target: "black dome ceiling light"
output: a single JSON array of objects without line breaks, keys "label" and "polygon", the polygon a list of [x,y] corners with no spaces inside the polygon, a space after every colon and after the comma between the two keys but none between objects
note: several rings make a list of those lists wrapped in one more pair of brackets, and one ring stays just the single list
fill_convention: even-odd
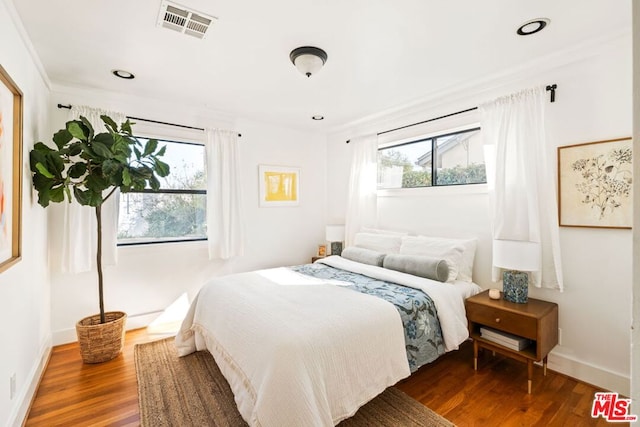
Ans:
[{"label": "black dome ceiling light", "polygon": [[546,18],[537,18],[526,22],[520,26],[517,30],[517,34],[523,36],[531,35],[536,33],[544,29],[550,22],[550,20]]},{"label": "black dome ceiling light", "polygon": [[328,57],[326,52],[320,48],[309,46],[304,46],[294,49],[290,54],[290,60],[300,72],[308,77],[320,70],[326,62]]}]

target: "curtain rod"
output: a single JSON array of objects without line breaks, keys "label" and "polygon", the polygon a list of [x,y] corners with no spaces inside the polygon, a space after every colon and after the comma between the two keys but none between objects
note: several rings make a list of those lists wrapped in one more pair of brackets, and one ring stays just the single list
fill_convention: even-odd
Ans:
[{"label": "curtain rod", "polygon": [[[177,127],[194,130],[205,131],[205,128],[194,127],[186,125],[172,123],[142,118],[130,116],[125,116],[129,119],[134,120],[144,121],[152,123],[172,126]],[[70,109],[73,107],[70,105],[64,105],[59,103],[57,106],[60,109]],[[238,137],[242,136],[239,132]]]},{"label": "curtain rod", "polygon": [[[377,136],[411,127],[446,118],[478,109],[478,107],[474,107],[452,113],[437,117],[414,123],[396,128],[379,132],[378,131]],[[545,89],[551,92],[550,102],[555,102],[555,92],[557,88],[557,84],[553,84],[551,85],[547,85]],[[347,144],[351,141],[347,140],[346,142]]]}]

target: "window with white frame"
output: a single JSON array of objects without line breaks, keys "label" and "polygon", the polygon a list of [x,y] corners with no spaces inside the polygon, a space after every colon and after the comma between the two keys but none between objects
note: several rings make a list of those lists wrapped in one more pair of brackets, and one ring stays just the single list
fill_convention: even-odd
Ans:
[{"label": "window with white frame", "polygon": [[486,183],[486,175],[480,127],[453,132],[443,133],[436,136],[423,137],[395,144],[391,143],[378,149],[378,189],[390,189],[458,185]]},{"label": "window with white frame", "polygon": [[[159,139],[159,146],[166,146],[166,152],[162,159],[171,169],[169,176],[160,179],[161,186],[158,191],[148,189],[119,194],[118,246],[128,245],[201,240],[206,240],[206,184],[205,147],[201,143],[172,141]],[[139,138],[142,143],[146,143],[147,139]]]}]

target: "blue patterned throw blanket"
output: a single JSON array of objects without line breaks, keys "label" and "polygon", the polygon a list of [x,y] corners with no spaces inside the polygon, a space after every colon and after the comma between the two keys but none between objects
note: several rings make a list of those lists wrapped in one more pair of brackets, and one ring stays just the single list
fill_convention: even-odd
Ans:
[{"label": "blue patterned throw blanket", "polygon": [[316,278],[344,282],[344,287],[381,298],[393,304],[397,308],[403,323],[407,356],[411,372],[416,371],[420,366],[433,361],[445,353],[445,349],[442,333],[435,306],[431,298],[422,291],[394,283],[371,278],[363,275],[339,269],[322,264],[307,264],[290,267],[291,270]]}]

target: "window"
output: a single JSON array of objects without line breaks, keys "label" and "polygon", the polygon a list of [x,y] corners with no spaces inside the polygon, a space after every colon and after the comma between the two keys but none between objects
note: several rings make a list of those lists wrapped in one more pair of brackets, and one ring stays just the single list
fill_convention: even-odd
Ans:
[{"label": "window", "polygon": [[486,183],[486,175],[481,136],[479,127],[467,130],[419,139],[385,147],[378,149],[378,189],[408,188],[468,184]]},{"label": "window", "polygon": [[[200,240],[206,240],[206,182],[205,151],[204,144],[159,140],[159,146],[167,145],[166,152],[162,160],[170,165],[171,171],[167,177],[160,178],[161,186],[159,192],[148,189],[138,192],[120,193],[118,236],[118,245],[123,245]],[[141,143],[146,143],[146,139],[140,138]]]}]

